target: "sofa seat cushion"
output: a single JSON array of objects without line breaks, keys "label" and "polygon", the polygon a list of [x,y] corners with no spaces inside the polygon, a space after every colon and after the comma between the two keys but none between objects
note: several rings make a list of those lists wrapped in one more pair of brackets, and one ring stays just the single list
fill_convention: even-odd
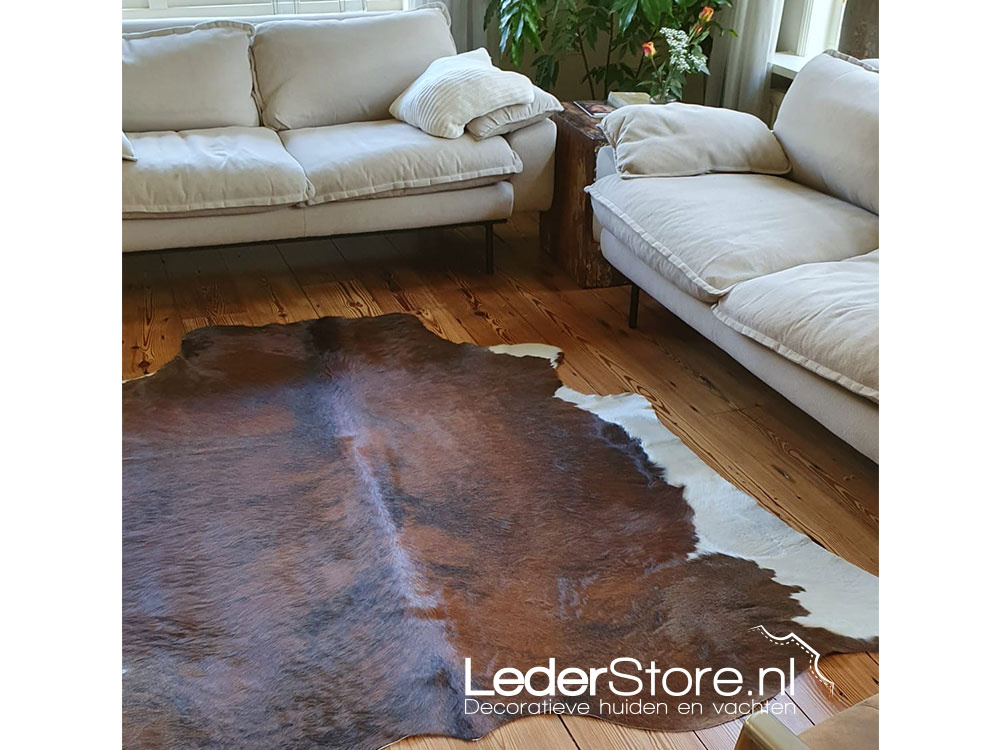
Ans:
[{"label": "sofa seat cushion", "polygon": [[879,396],[879,306],[878,297],[879,251],[875,251],[843,261],[807,264],[738,284],[713,309],[714,314],[729,327],[755,340],[788,359],[877,403]]},{"label": "sofa seat cushion", "polygon": [[704,301],[714,302],[738,283],[806,263],[841,260],[866,253],[878,247],[878,217],[862,209],[782,177],[748,174],[710,174],[688,177],[623,179],[617,175],[605,176],[588,188],[597,220],[633,252],[684,291]]},{"label": "sofa seat cushion", "polygon": [[284,149],[276,133],[263,127],[227,127],[213,129],[135,133],[128,133],[137,161],[123,161],[123,213],[126,217],[207,212],[264,210],[304,202],[313,194],[303,169]]},{"label": "sofa seat cushion", "polygon": [[392,119],[283,131],[279,135],[286,149],[301,165],[315,189],[315,195],[307,202],[312,205],[334,201],[448,190],[500,181],[507,175],[521,172],[522,163],[503,137],[496,137],[478,141],[468,134],[455,139],[437,138],[407,124]]}]

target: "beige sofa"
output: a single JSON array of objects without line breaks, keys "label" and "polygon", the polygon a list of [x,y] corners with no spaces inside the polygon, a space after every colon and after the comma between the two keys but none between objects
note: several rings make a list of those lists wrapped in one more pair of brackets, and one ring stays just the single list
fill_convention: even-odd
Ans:
[{"label": "beige sofa", "polygon": [[877,694],[825,720],[796,736],[775,717],[763,711],[748,716],[743,726],[734,750],[877,750],[879,743],[879,695]]},{"label": "beige sofa", "polygon": [[730,174],[625,179],[617,172],[614,152],[607,146],[598,155],[598,180],[589,188],[602,254],[634,284],[630,321],[633,326],[640,287],[811,416],[875,462],[878,454],[878,66],[830,52],[811,60],[795,78],[779,111],[773,130],[792,167],[788,175]]},{"label": "beige sofa", "polygon": [[134,149],[135,161],[123,160],[123,251],[135,251],[386,231],[461,224],[483,224],[487,229],[488,263],[492,255],[492,224],[508,219],[513,212],[547,210],[552,199],[555,125],[547,118],[509,132],[477,140],[468,132],[456,139],[437,138],[390,117],[389,104],[436,59],[456,52],[445,5],[429,5],[414,11],[214,20],[208,18],[123,21],[123,131]]}]

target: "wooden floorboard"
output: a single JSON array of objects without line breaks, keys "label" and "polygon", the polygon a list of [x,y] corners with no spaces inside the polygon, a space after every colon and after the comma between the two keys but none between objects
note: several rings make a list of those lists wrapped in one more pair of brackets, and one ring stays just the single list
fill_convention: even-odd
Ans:
[{"label": "wooden floorboard", "polygon": [[563,716],[562,720],[580,750],[705,750],[705,746],[694,732],[677,733],[655,732],[633,729],[590,717],[577,717]]},{"label": "wooden floorboard", "polygon": [[452,738],[440,737],[419,737],[409,738],[391,747],[411,750],[517,750],[525,749],[538,750],[579,750],[573,739],[558,717],[526,717],[507,724],[495,730],[478,741],[464,741]]},{"label": "wooden floorboard", "polygon": [[[558,375],[570,388],[593,393],[639,392],[650,400],[662,421],[716,470],[799,531],[866,570],[878,572],[878,470],[874,464],[837,439],[705,339],[647,297],[642,300],[638,330],[626,326],[627,287],[584,291],[538,252],[536,223],[520,218],[497,228],[495,275],[483,274],[482,229],[472,228],[156,253],[136,253],[123,256],[123,379],[153,373],[178,352],[184,333],[200,326],[282,324],[328,315],[355,317],[392,313],[414,314],[433,332],[452,341],[482,344],[540,342],[560,347],[564,353]],[[579,750],[732,750],[741,722],[737,721],[695,733],[651,733],[584,717],[535,717],[515,721],[488,735],[476,748]],[[779,698],[787,712],[775,716],[796,732],[878,692],[878,654],[833,655],[822,660],[821,670],[837,684],[833,693],[809,673],[797,678],[791,695]],[[398,745],[409,750],[452,750],[472,744],[448,738],[409,738]]]},{"label": "wooden floorboard", "polygon": [[144,375],[155,371],[177,353],[184,331],[166,274],[162,256],[155,254],[138,254],[133,257],[128,257],[125,266],[128,271],[123,280],[123,379]]}]

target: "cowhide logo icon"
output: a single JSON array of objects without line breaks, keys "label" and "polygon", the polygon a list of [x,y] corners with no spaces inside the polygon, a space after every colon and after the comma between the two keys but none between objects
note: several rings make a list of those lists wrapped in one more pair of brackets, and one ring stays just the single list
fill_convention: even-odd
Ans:
[{"label": "cowhide logo icon", "polygon": [[[787,646],[799,649],[806,654],[809,661],[809,670],[831,693],[835,692],[835,683],[821,672],[819,665],[820,653],[812,647],[805,641],[794,633],[790,632],[784,636],[778,637],[771,633],[761,624],[751,629],[758,632],[774,644],[780,646]],[[792,684],[788,687],[792,690]]]}]

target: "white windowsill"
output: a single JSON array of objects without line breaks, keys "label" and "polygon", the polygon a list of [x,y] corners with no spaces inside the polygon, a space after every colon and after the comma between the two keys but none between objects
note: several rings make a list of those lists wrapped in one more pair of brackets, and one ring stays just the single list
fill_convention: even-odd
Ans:
[{"label": "white windowsill", "polygon": [[772,58],[772,73],[782,76],[789,79],[794,79],[796,75],[801,69],[811,58],[805,56],[801,56],[785,52],[776,52]]}]

